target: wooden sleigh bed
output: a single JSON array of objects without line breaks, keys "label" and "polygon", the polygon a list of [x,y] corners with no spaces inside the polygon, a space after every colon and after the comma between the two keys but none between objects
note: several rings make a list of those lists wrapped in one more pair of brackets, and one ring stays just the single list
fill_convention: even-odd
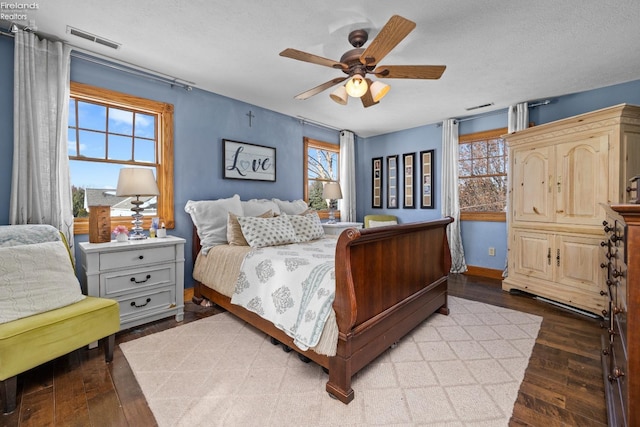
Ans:
[{"label": "wooden sleigh bed", "polygon": [[[338,238],[336,249],[335,281],[336,291],[333,306],[339,331],[336,356],[328,356],[316,353],[312,350],[301,351],[293,343],[293,339],[268,321],[241,306],[232,304],[230,298],[196,281],[194,289],[194,298],[206,298],[259,329],[274,339],[295,350],[328,370],[329,379],[325,386],[328,393],[345,404],[354,399],[354,391],[351,386],[353,376],[414,328],[434,313],[449,314],[447,303],[447,280],[451,262],[445,227],[454,220],[448,217],[438,220],[366,229],[347,229]],[[194,226],[192,251],[194,263],[200,250],[200,241]]]}]

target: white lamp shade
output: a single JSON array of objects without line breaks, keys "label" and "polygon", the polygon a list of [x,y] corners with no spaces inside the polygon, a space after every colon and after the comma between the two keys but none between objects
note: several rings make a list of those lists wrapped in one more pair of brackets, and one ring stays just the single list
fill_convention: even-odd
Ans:
[{"label": "white lamp shade", "polygon": [[159,195],[159,190],[155,178],[151,169],[139,168],[121,168],[119,175],[116,196],[155,196]]},{"label": "white lamp shade", "polygon": [[379,101],[386,95],[390,88],[390,86],[380,81],[374,81],[371,86],[371,92],[374,103]]},{"label": "white lamp shade", "polygon": [[323,191],[322,195],[323,199],[329,199],[331,200],[342,199],[342,194],[340,186],[337,182],[329,182],[324,185]]},{"label": "white lamp shade", "polygon": [[350,96],[359,98],[363,96],[368,90],[368,85],[364,77],[356,73],[353,77],[348,80],[345,86],[347,92]]},{"label": "white lamp shade", "polygon": [[348,95],[346,89],[344,85],[341,85],[334,91],[330,94],[330,98],[337,103],[342,105],[346,105],[348,101]]}]

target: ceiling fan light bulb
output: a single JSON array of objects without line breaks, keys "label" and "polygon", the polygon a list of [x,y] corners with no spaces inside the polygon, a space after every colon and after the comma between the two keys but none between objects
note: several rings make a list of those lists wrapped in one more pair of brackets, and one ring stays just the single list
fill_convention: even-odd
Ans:
[{"label": "ceiling fan light bulb", "polygon": [[345,88],[345,86],[341,85],[335,90],[330,94],[330,98],[337,103],[341,105],[346,105],[348,101],[348,97],[347,92]]},{"label": "ceiling fan light bulb", "polygon": [[374,81],[371,85],[371,94],[374,102],[379,102],[388,92],[390,88],[391,87],[387,84],[380,81]]},{"label": "ceiling fan light bulb", "polygon": [[350,78],[347,82],[345,86],[346,87],[346,91],[350,96],[358,98],[363,96],[368,90],[368,85],[364,77],[358,74],[357,74]]}]

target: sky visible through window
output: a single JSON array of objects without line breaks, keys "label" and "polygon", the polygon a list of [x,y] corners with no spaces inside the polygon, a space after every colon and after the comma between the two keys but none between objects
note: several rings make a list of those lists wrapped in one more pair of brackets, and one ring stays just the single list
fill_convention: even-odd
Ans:
[{"label": "sky visible through window", "polygon": [[[109,162],[135,162],[140,165],[155,166],[155,135],[156,125],[155,116],[84,101],[71,98],[69,107],[68,153],[70,157],[71,182],[73,186],[84,188],[116,189],[119,170],[123,167],[123,164]],[[94,160],[106,160],[105,162],[93,161]],[[77,109],[77,124],[76,121],[76,105]],[[80,160],[86,157],[88,161]]]}]

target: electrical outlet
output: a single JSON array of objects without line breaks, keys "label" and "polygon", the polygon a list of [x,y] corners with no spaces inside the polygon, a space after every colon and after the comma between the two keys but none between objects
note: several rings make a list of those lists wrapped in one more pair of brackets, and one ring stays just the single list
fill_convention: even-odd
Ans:
[{"label": "electrical outlet", "polygon": [[488,250],[488,255],[491,256],[495,256],[495,248],[493,247],[489,247]]}]

